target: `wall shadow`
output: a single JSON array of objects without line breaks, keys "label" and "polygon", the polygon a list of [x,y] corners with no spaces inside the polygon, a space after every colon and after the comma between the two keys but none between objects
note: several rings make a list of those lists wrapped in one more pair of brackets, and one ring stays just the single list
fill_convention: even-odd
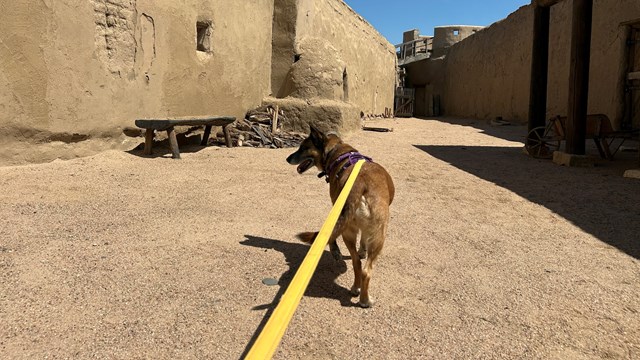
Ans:
[{"label": "wall shadow", "polygon": [[537,160],[524,155],[521,148],[512,147],[446,146],[413,145],[417,148],[466,172],[510,190],[527,199],[548,208],[599,239],[635,258],[640,260],[640,184],[635,180],[622,177],[623,170],[637,164],[637,153],[632,160],[607,162],[605,166],[590,168],[571,168],[559,166],[548,160]]},{"label": "wall shadow", "polygon": [[[260,333],[268,321],[307,253],[310,246],[302,243],[295,243],[249,235],[245,235],[246,239],[239,243],[243,245],[264,249],[271,249],[281,252],[285,257],[286,262],[289,267],[278,279],[279,288],[271,303],[254,306],[251,310],[267,310],[262,320],[255,331],[240,358],[244,358],[255,342]],[[346,307],[357,306],[357,302],[353,301],[349,290],[337,284],[336,280],[339,276],[347,271],[346,257],[341,261],[335,261],[329,252],[325,250],[322,255],[317,268],[303,296],[333,299],[339,301],[341,305]]]},{"label": "wall shadow", "polygon": [[472,127],[481,131],[481,133],[494,137],[510,141],[525,143],[524,142],[528,132],[527,124],[512,122],[508,125],[497,125],[493,124],[488,120],[469,119],[452,117],[417,117],[420,119],[442,122],[447,124]]}]

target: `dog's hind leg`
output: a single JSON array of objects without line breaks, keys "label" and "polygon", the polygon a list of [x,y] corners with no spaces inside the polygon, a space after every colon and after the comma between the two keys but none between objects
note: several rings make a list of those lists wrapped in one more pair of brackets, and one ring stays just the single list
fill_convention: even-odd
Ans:
[{"label": "dog's hind leg", "polygon": [[359,245],[358,254],[358,255],[360,258],[361,259],[366,259],[367,249],[365,244],[362,240]]},{"label": "dog's hind leg", "polygon": [[352,261],[354,272],[354,281],[353,285],[350,290],[350,291],[353,296],[357,296],[360,294],[362,286],[362,268],[361,261],[356,249],[356,245],[357,239],[358,229],[354,227],[346,228],[342,235],[343,239],[349,251]]},{"label": "dog's hind leg", "polygon": [[328,242],[331,254],[336,261],[342,261],[342,255],[336,240],[342,234],[344,240],[344,233],[347,222],[347,218],[350,213],[348,207],[345,207],[342,212],[338,218]]},{"label": "dog's hind leg", "polygon": [[367,259],[362,270],[362,289],[361,289],[359,305],[364,308],[372,307],[373,301],[369,296],[369,286],[372,275],[374,262],[375,262],[382,249],[386,230],[386,223],[381,226],[373,229],[363,229],[362,238],[361,242],[364,242],[367,249]]}]

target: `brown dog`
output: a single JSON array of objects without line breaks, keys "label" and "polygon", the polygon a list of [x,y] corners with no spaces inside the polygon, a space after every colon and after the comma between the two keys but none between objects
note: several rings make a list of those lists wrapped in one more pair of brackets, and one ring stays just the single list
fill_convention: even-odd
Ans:
[{"label": "brown dog", "polygon": [[[374,262],[382,250],[389,219],[389,206],[392,202],[395,190],[391,177],[383,167],[358,153],[356,149],[345,143],[336,135],[323,133],[312,126],[310,134],[301,144],[298,150],[286,158],[289,164],[298,165],[297,171],[301,174],[315,165],[321,172],[318,177],[325,176],[330,186],[330,198],[335,203],[357,160],[366,159],[344,206],[329,241],[331,252],[337,259],[342,259],[335,240],[341,235],[349,251],[354,269],[354,283],[350,292],[355,296],[360,295],[359,306],[370,307],[373,303],[369,296],[369,286]],[[306,243],[314,242],[316,233],[302,233],[297,236]],[[357,235],[361,232],[360,251],[356,250]],[[361,260],[367,258],[364,269],[362,269]]]}]

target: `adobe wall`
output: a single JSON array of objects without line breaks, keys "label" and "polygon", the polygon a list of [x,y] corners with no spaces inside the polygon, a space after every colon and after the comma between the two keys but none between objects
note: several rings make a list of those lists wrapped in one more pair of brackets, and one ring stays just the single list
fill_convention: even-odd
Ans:
[{"label": "adobe wall", "polygon": [[451,46],[446,56],[443,73],[444,79],[444,87],[441,98],[443,111],[447,115],[486,119],[501,116],[506,119],[526,122],[528,109],[531,50],[531,39],[533,12],[531,6],[525,6],[504,19]]},{"label": "adobe wall", "polygon": [[272,60],[271,83],[271,94],[275,97],[286,97],[284,85],[294,60],[296,53],[295,47],[296,27],[298,8],[298,0],[274,0],[274,12],[272,30]]},{"label": "adobe wall", "polygon": [[[367,22],[341,0],[314,1],[310,0],[299,0],[296,34],[296,49],[304,60],[305,54],[316,56],[334,54],[330,57],[325,57],[323,65],[327,71],[324,76],[330,78],[330,82],[324,81],[324,93],[311,93],[303,96],[316,96],[338,100],[344,99],[353,104],[361,111],[368,114],[383,114],[386,107],[392,109],[396,75],[395,71],[396,55],[394,46]],[[348,85],[344,87],[345,69]],[[306,86],[296,86],[297,90]],[[343,93],[346,87],[348,94]]]},{"label": "adobe wall", "polygon": [[[0,132],[0,163],[15,163],[42,161],[84,155],[108,148],[131,148],[122,134],[123,127],[132,126],[134,119],[171,116],[224,114],[242,117],[247,109],[257,106],[270,91],[271,54],[271,35],[274,0],[261,0],[222,2],[206,0],[186,0],[178,2],[167,0],[67,0],[45,1],[13,0],[3,2],[0,14]],[[196,51],[196,23],[200,20],[212,22],[210,53]]]},{"label": "adobe wall", "polygon": [[[445,82],[443,100],[444,113],[448,115],[489,119],[499,116],[509,120],[527,122],[528,111],[533,13],[532,7],[528,4],[502,20],[451,47],[446,57]],[[621,23],[640,18],[640,2],[636,0],[594,0],[590,74],[589,113],[605,113],[617,126],[623,113],[622,87],[624,67],[626,29]],[[571,0],[566,0],[552,7],[551,14],[547,118],[559,114],[566,115],[567,108],[571,27]]]},{"label": "adobe wall", "polygon": [[[627,27],[620,24],[631,21],[640,21],[640,1],[634,0],[596,0],[593,4],[593,18],[590,65],[590,81],[588,107],[588,113],[605,113],[616,126],[620,123],[624,111],[623,94],[624,74],[626,70],[626,49]],[[565,1],[551,8],[550,43],[550,56],[548,98],[547,103],[548,117],[558,114],[565,115],[567,111],[571,32],[571,1]]]}]

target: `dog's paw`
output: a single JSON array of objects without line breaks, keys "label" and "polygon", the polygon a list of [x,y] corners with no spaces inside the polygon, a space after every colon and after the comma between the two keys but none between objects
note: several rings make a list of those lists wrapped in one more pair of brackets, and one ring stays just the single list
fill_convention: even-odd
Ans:
[{"label": "dog's paw", "polygon": [[374,305],[374,301],[371,299],[363,300],[361,299],[358,303],[358,305],[362,308],[369,308],[373,306]]}]

